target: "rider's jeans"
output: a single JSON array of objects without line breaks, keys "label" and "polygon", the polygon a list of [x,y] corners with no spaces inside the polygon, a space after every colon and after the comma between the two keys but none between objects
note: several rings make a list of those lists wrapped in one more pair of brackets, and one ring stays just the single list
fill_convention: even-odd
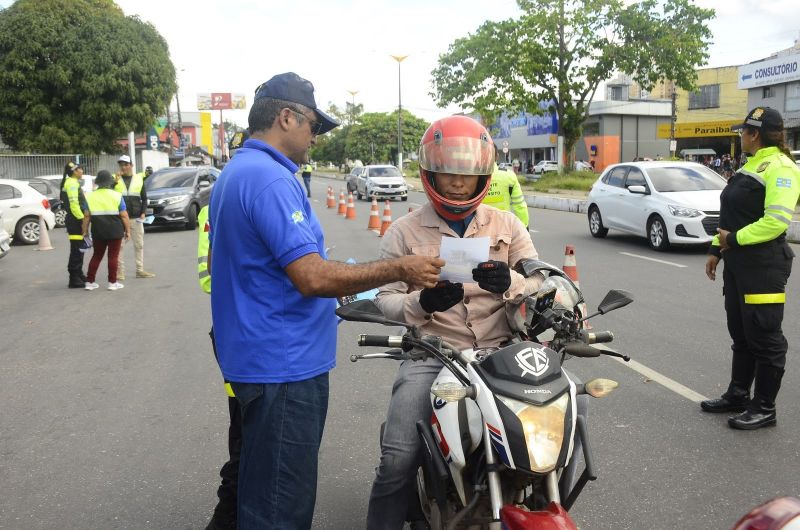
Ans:
[{"label": "rider's jeans", "polygon": [[429,420],[432,413],[430,398],[430,388],[442,368],[442,364],[433,358],[426,361],[404,361],[401,365],[393,387],[386,421],[381,450],[382,455],[370,496],[367,520],[367,530],[400,530],[403,526],[418,465],[421,445],[416,427],[417,420]]},{"label": "rider's jeans", "polygon": [[273,384],[257,384],[231,383],[242,410],[242,444],[239,473],[238,496],[238,530],[270,529],[275,530],[306,530],[311,527],[316,496],[318,453],[328,406],[329,381],[327,372],[311,379],[296,382]]}]

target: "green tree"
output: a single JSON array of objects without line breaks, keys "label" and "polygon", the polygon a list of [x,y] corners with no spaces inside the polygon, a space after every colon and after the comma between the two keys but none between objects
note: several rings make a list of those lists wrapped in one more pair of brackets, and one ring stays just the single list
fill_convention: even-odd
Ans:
[{"label": "green tree", "polygon": [[503,110],[540,113],[539,101],[553,101],[567,153],[571,154],[582,133],[582,125],[588,116],[589,105],[600,83],[617,71],[629,73],[645,89],[650,89],[659,79],[670,80],[685,90],[693,90],[696,80],[695,68],[708,58],[707,49],[711,34],[706,24],[714,15],[714,10],[695,7],[690,0],[644,0],[626,5],[622,0],[516,0],[522,13],[519,18],[484,23],[476,32],[453,42],[432,73],[434,90],[432,94],[442,106],[453,103],[470,107],[491,121]]},{"label": "green tree", "polygon": [[[395,163],[397,151],[397,111],[390,113],[368,113],[361,115],[359,123],[353,126],[348,136],[346,150],[350,158],[356,158],[373,163],[387,162]],[[428,122],[403,109],[402,120],[402,143],[404,153],[415,151],[423,134],[428,126]]]},{"label": "green tree", "polygon": [[154,123],[156,117],[165,113],[176,88],[176,78],[166,42],[151,24],[126,15],[110,0],[19,0],[0,13],[0,136],[13,149],[37,152],[66,152],[93,153],[120,150],[115,141],[129,131],[144,132]]}]

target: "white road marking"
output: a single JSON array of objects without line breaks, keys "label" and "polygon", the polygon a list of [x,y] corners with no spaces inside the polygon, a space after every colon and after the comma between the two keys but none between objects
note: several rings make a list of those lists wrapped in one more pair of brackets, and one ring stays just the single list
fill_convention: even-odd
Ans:
[{"label": "white road marking", "polygon": [[626,252],[620,252],[620,254],[628,256],[645,260],[651,261],[668,265],[681,268],[686,268],[687,265],[680,264],[663,260],[653,258],[645,256],[634,254]]},{"label": "white road marking", "polygon": [[[620,358],[614,357],[610,357],[625,366],[639,373],[647,378],[660,384],[666,388],[687,399],[696,403],[709,399],[699,393],[656,371],[632,359],[627,362]],[[593,345],[596,347],[613,351],[609,348],[598,345]]]}]

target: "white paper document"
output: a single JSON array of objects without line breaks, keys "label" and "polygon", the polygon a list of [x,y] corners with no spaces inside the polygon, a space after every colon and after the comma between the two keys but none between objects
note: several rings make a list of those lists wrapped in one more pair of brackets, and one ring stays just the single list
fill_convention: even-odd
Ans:
[{"label": "white paper document", "polygon": [[446,263],[440,274],[440,280],[448,280],[455,283],[473,283],[472,271],[480,263],[489,260],[489,237],[470,238],[443,237],[440,249],[440,256]]}]

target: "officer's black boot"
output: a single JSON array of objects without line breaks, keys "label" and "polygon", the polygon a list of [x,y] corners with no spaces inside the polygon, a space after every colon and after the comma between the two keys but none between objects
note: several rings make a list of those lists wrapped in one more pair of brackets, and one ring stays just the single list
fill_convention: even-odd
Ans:
[{"label": "officer's black boot", "polygon": [[753,381],[755,370],[755,364],[750,355],[746,353],[734,351],[732,359],[732,370],[731,381],[727,390],[720,398],[707,400],[701,402],[701,410],[714,413],[729,412],[741,412],[745,410],[749,402],[750,390]]},{"label": "officer's black boot", "polygon": [[86,282],[81,276],[74,273],[70,273],[68,287],[71,288],[84,288]]},{"label": "officer's black boot", "polygon": [[729,426],[736,429],[753,430],[763,427],[776,425],[776,418],[775,399],[779,390],[784,370],[773,366],[760,365],[757,370],[755,380],[754,396],[747,408],[743,413],[728,419]]}]

